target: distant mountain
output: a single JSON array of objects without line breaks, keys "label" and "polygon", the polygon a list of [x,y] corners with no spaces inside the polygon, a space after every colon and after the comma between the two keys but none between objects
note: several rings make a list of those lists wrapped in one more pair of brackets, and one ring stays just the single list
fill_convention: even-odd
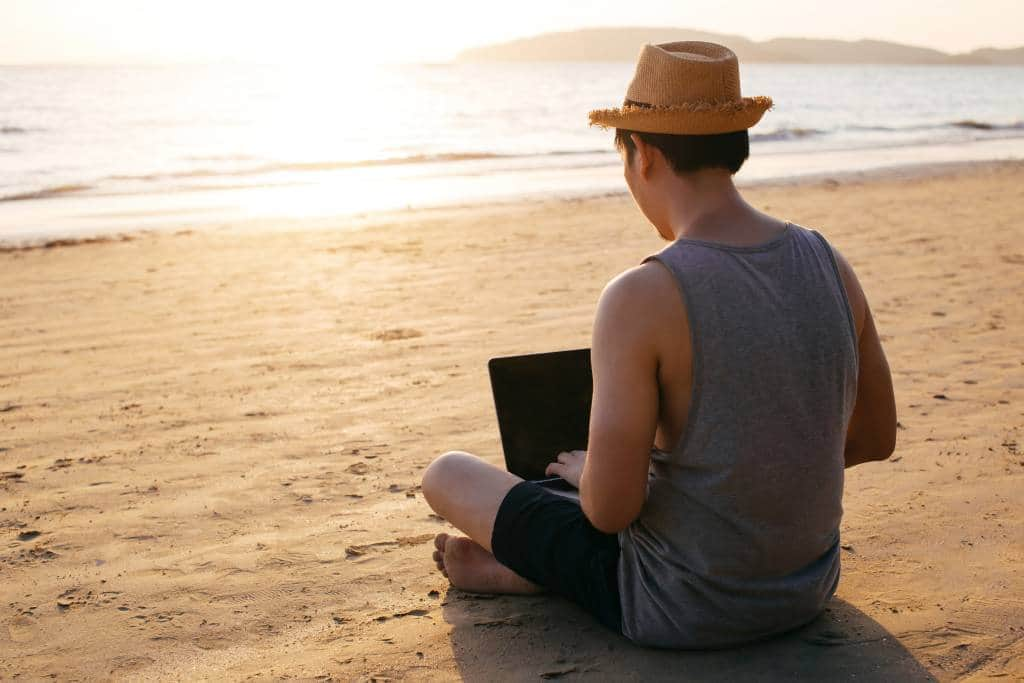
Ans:
[{"label": "distant mountain", "polygon": [[985,61],[983,63],[996,64],[1024,64],[1024,47],[1018,47],[1020,48],[1006,49],[984,48],[975,50],[968,55]]},{"label": "distant mountain", "polygon": [[803,38],[780,38],[764,41],[753,41],[741,36],[715,33],[682,28],[646,27],[626,27],[622,28],[595,28],[543,34],[492,45],[470,48],[458,54],[457,61],[473,62],[492,61],[635,61],[642,44],[686,40],[698,40],[720,43],[729,46],[742,62],[924,64],[1024,64],[1024,47],[1009,49],[984,48],[963,54],[951,54],[932,49],[874,40],[845,41]]},{"label": "distant mountain", "polygon": [[970,63],[981,64],[985,62],[980,59],[961,55],[953,55],[932,49],[874,40],[845,41],[798,38],[778,38],[755,44],[770,49],[777,54],[789,55],[790,59],[778,60],[780,61],[814,63],[833,63],[930,64],[959,64]]}]

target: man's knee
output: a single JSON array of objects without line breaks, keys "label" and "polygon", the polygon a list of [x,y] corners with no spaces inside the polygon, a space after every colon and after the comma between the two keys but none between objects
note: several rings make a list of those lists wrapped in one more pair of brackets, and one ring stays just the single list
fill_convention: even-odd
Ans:
[{"label": "man's knee", "polygon": [[428,503],[434,506],[434,502],[447,491],[451,491],[456,485],[461,473],[465,471],[467,463],[476,459],[476,457],[468,453],[460,451],[449,451],[436,458],[425,470],[422,478],[421,485],[422,492]]}]

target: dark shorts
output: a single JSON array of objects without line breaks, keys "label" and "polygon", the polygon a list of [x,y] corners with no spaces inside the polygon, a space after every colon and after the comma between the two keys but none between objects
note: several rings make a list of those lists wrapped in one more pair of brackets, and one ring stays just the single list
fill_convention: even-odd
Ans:
[{"label": "dark shorts", "polygon": [[617,534],[605,534],[592,526],[584,515],[578,502],[558,495],[531,482],[525,481],[513,486],[499,506],[492,536],[492,551],[496,559],[526,579],[576,603],[592,614],[605,626],[621,634],[621,611],[617,577],[617,569],[620,552]]}]

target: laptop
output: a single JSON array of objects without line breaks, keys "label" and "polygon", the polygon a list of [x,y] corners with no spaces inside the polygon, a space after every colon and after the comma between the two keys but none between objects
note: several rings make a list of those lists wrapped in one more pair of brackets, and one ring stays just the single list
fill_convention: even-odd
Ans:
[{"label": "laptop", "polygon": [[577,489],[559,477],[548,477],[544,470],[563,451],[587,449],[593,383],[589,349],[571,350],[493,358],[487,363],[507,471],[549,488],[556,493],[578,499]]}]

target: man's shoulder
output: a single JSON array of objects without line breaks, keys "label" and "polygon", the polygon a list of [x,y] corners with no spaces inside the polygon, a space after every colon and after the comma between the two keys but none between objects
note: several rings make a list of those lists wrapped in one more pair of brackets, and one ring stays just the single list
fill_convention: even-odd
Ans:
[{"label": "man's shoulder", "polygon": [[613,297],[627,303],[650,303],[649,297],[663,294],[668,291],[672,291],[676,286],[674,277],[665,265],[653,258],[624,271],[608,282],[601,296]]},{"label": "man's shoulder", "polygon": [[664,323],[666,315],[673,311],[673,305],[678,305],[678,286],[673,275],[657,260],[648,260],[621,273],[607,283],[603,291],[598,305],[600,313],[618,323],[615,327],[623,325],[634,331],[640,331],[649,326],[659,326]]}]

